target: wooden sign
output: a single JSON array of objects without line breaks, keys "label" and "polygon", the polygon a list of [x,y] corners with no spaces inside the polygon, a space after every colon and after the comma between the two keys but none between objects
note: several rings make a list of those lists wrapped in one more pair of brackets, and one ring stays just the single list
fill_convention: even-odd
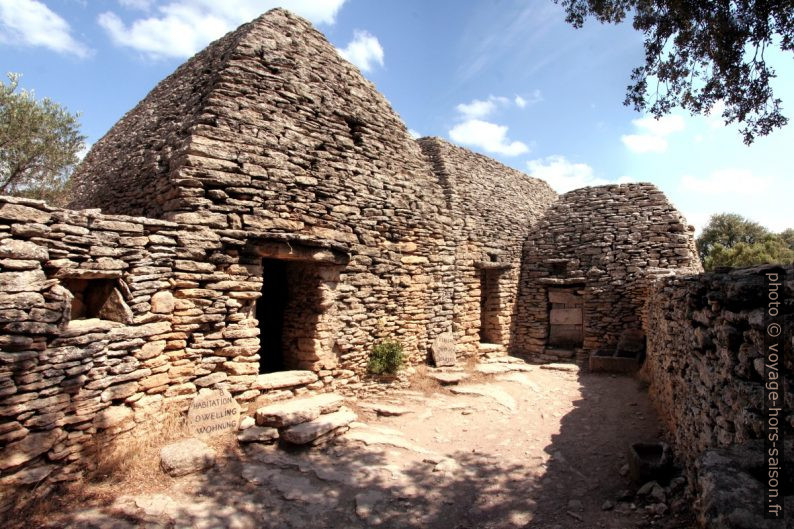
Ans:
[{"label": "wooden sign", "polygon": [[188,411],[187,424],[190,435],[206,436],[224,433],[235,433],[238,427],[240,414],[240,406],[227,390],[217,390],[213,391],[202,391],[193,401]]},{"label": "wooden sign", "polygon": [[454,366],[456,363],[455,346],[454,335],[450,332],[439,335],[432,344],[431,350],[436,367],[447,366]]}]

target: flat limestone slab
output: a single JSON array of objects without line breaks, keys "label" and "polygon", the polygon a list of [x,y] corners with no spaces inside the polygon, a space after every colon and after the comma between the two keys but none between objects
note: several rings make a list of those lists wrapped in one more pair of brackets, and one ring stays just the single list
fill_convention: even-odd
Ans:
[{"label": "flat limestone slab", "polygon": [[470,378],[468,374],[461,372],[440,372],[436,373],[430,372],[427,376],[445,385],[453,385],[457,384],[463,380]]},{"label": "flat limestone slab", "polygon": [[479,364],[474,368],[477,372],[485,374],[500,374],[512,372],[528,372],[532,371],[536,368],[528,364],[510,363],[504,362],[506,363],[489,363]]},{"label": "flat limestone slab", "polygon": [[383,403],[358,403],[360,407],[374,411],[377,415],[386,416],[400,416],[411,412],[410,409],[400,406]]},{"label": "flat limestone slab", "polygon": [[342,408],[334,413],[327,414],[310,421],[299,424],[286,429],[281,432],[281,439],[289,443],[301,445],[309,443],[330,432],[339,428],[347,426],[352,422],[357,419],[357,414],[346,408]]},{"label": "flat limestone slab", "polygon": [[167,445],[160,450],[160,463],[163,470],[170,475],[175,477],[203,471],[215,465],[216,455],[215,450],[196,438],[188,438]]},{"label": "flat limestone slab", "polygon": [[238,434],[237,438],[240,443],[263,442],[268,442],[277,440],[279,437],[279,433],[277,429],[270,427],[266,427],[252,426],[242,431]]},{"label": "flat limestone slab", "polygon": [[284,371],[258,375],[253,385],[253,389],[262,390],[266,390],[283,388],[302,385],[310,384],[318,380],[318,375],[312,371],[302,370],[294,370],[290,371]]},{"label": "flat limestone slab", "polygon": [[563,371],[564,372],[579,373],[580,369],[578,365],[574,364],[560,363],[551,363],[547,364],[540,365],[540,369],[551,370]]},{"label": "flat limestone slab", "polygon": [[493,399],[498,403],[506,408],[513,414],[517,409],[517,404],[514,398],[507,392],[497,387],[477,384],[473,385],[457,386],[450,389],[454,394],[460,394],[478,395]]},{"label": "flat limestone slab", "polygon": [[343,401],[343,397],[337,394],[327,393],[304,398],[292,399],[267,405],[256,410],[256,425],[261,426],[269,426],[279,428],[290,426],[314,420],[323,414],[334,412],[339,409]]}]

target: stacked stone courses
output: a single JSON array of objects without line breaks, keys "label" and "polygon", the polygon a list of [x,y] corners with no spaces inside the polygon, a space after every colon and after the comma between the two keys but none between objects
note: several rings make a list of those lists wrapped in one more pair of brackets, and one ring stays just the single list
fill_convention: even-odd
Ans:
[{"label": "stacked stone courses", "polygon": [[786,415],[782,418],[790,438],[794,431],[794,358],[792,354],[792,331],[794,324],[794,267],[776,267],[758,267],[728,272],[666,278],[655,284],[647,302],[648,351],[644,374],[650,382],[649,393],[661,418],[672,434],[679,454],[691,470],[704,450],[745,443],[764,438],[764,400],[765,325],[767,303],[764,272],[784,270],[786,279],[780,289],[782,299],[787,300],[780,307],[786,333],[780,337],[780,373],[784,390]]},{"label": "stacked stone courses", "polygon": [[514,349],[542,361],[553,361],[559,358],[546,348],[548,337],[548,288],[567,287],[579,292],[583,301],[583,341],[580,352],[580,360],[596,349],[615,347],[623,330],[642,329],[644,304],[651,284],[656,277],[673,273],[694,273],[702,271],[695,247],[692,228],[654,185],[645,183],[581,188],[564,194],[547,211],[535,226],[524,247],[522,273],[520,281],[517,326],[523,331],[515,334]]},{"label": "stacked stone courses", "polygon": [[[174,409],[184,411],[200,389],[227,390],[238,403],[273,402],[313,393],[358,394],[389,386],[367,375],[368,355],[376,343],[389,337],[403,343],[409,366],[427,363],[433,341],[451,331],[459,357],[509,350],[537,361],[558,361],[549,345],[549,288],[569,287],[582,293],[584,322],[581,354],[615,344],[623,331],[642,328],[653,335],[654,302],[647,320],[645,301],[656,277],[700,271],[690,227],[656,187],[646,183],[583,188],[559,196],[544,182],[438,138],[413,140],[385,98],[306,21],[278,8],[224,36],[178,68],[98,141],[74,174],[74,209],[55,208],[38,201],[0,196],[0,512],[28,485],[45,491],[59,482],[76,479],[91,463],[97,444],[114,443]],[[281,302],[283,365],[267,370],[267,308]],[[280,281],[289,286],[284,300],[271,287]]]}]

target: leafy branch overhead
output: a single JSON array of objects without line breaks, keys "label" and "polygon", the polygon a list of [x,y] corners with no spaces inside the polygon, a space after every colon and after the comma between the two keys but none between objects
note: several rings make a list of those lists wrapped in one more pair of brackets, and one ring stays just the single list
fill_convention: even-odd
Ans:
[{"label": "leafy branch overhead", "polygon": [[9,194],[43,199],[57,202],[63,199],[71,171],[79,161],[78,153],[84,146],[85,136],[80,134],[78,116],[70,113],[62,106],[46,98],[37,101],[32,92],[18,88],[20,74],[8,73],[9,84],[0,83],[0,194]]},{"label": "leafy branch overhead", "polygon": [[776,76],[775,70],[768,64],[766,54],[769,48],[778,47],[784,51],[794,52],[794,1],[770,2],[759,0],[729,1],[697,0],[690,1],[670,0],[555,0],[565,8],[567,21],[575,27],[581,27],[588,16],[593,16],[602,23],[620,23],[629,15],[633,15],[633,27],[644,34],[645,64],[633,70],[624,103],[640,111],[647,111],[659,118],[678,106],[696,114],[708,114],[720,100],[724,103],[723,117],[726,124],[741,123],[744,142],[749,145],[759,136],[764,136],[789,122],[782,112],[781,100],[775,96],[770,80]]}]

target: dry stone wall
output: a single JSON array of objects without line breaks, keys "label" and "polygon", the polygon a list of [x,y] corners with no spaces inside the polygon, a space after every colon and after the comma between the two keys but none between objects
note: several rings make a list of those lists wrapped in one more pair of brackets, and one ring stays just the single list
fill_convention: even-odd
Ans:
[{"label": "dry stone wall", "polygon": [[521,261],[521,247],[537,220],[558,197],[547,183],[488,158],[434,137],[417,140],[432,165],[444,190],[448,206],[455,223],[448,237],[455,241],[454,262],[446,269],[445,290],[454,301],[453,331],[458,353],[475,354],[479,342],[503,344],[508,349],[513,340],[511,335]]},{"label": "dry stone wall", "polygon": [[541,361],[557,360],[572,348],[558,352],[549,347],[549,289],[564,289],[581,298],[583,336],[578,350],[582,361],[587,353],[602,348],[614,348],[624,330],[642,328],[643,308],[650,284],[659,275],[702,271],[695,249],[692,228],[654,185],[646,183],[581,188],[564,194],[535,225],[524,247],[522,275],[520,281],[515,350]]},{"label": "dry stone wall", "polygon": [[780,419],[787,441],[786,458],[791,466],[794,434],[794,381],[794,266],[785,268],[766,266],[728,272],[666,278],[655,284],[647,302],[647,355],[642,375],[650,382],[649,395],[674,444],[675,451],[685,465],[698,500],[696,508],[701,526],[711,528],[779,527],[778,522],[764,521],[761,509],[764,487],[759,478],[764,474],[764,387],[766,287],[764,273],[780,273],[779,296],[786,300],[780,307],[784,322],[781,380],[784,389],[785,410]]},{"label": "dry stone wall", "polygon": [[[647,302],[647,357],[643,370],[650,382],[649,392],[661,417],[672,434],[679,453],[690,466],[708,448],[724,447],[762,438],[765,298],[764,273],[773,268],[759,267],[724,273],[711,273],[662,279],[655,285]],[[787,279],[781,287],[788,300],[783,311],[787,333],[783,355],[786,407],[790,411],[785,420],[790,429],[794,426],[794,366],[794,358],[791,354],[794,317],[794,269],[787,267]]]},{"label": "dry stone wall", "polygon": [[[363,373],[369,348],[380,339],[392,337],[402,341],[412,362],[422,362],[434,337],[445,330],[453,309],[453,299],[443,293],[444,276],[454,260],[455,242],[447,238],[453,224],[443,190],[426,159],[384,97],[355,68],[340,57],[330,43],[305,20],[277,8],[212,44],[162,83],[99,142],[75,176],[83,205],[107,207],[110,211],[139,215],[149,210],[127,196],[125,186],[102,187],[97,183],[108,178],[104,160],[127,156],[127,152],[148,152],[152,137],[163,139],[172,154],[166,171],[150,172],[153,187],[171,190],[155,215],[203,229],[194,236],[190,258],[204,262],[201,270],[185,271],[208,277],[233,267],[235,285],[228,294],[249,310],[262,282],[260,260],[273,255],[261,249],[276,241],[291,247],[329,248],[348,257],[335,273],[323,270],[325,296],[332,299],[334,310],[321,322],[324,329],[341,329],[337,335],[319,329],[314,343],[315,355],[304,358],[306,367],[328,371],[338,361]],[[182,98],[182,87],[197,84],[178,135],[168,120],[148,120],[147,116],[159,114],[165,102]],[[187,347],[217,358],[211,339],[193,336]],[[184,298],[192,299],[197,280],[178,280]],[[156,130],[138,134],[127,125],[133,123]],[[198,72],[212,71],[211,82]],[[206,321],[192,321],[182,325],[203,325]],[[304,251],[306,260],[312,262],[311,251]],[[279,258],[292,258],[287,251]]]}]

